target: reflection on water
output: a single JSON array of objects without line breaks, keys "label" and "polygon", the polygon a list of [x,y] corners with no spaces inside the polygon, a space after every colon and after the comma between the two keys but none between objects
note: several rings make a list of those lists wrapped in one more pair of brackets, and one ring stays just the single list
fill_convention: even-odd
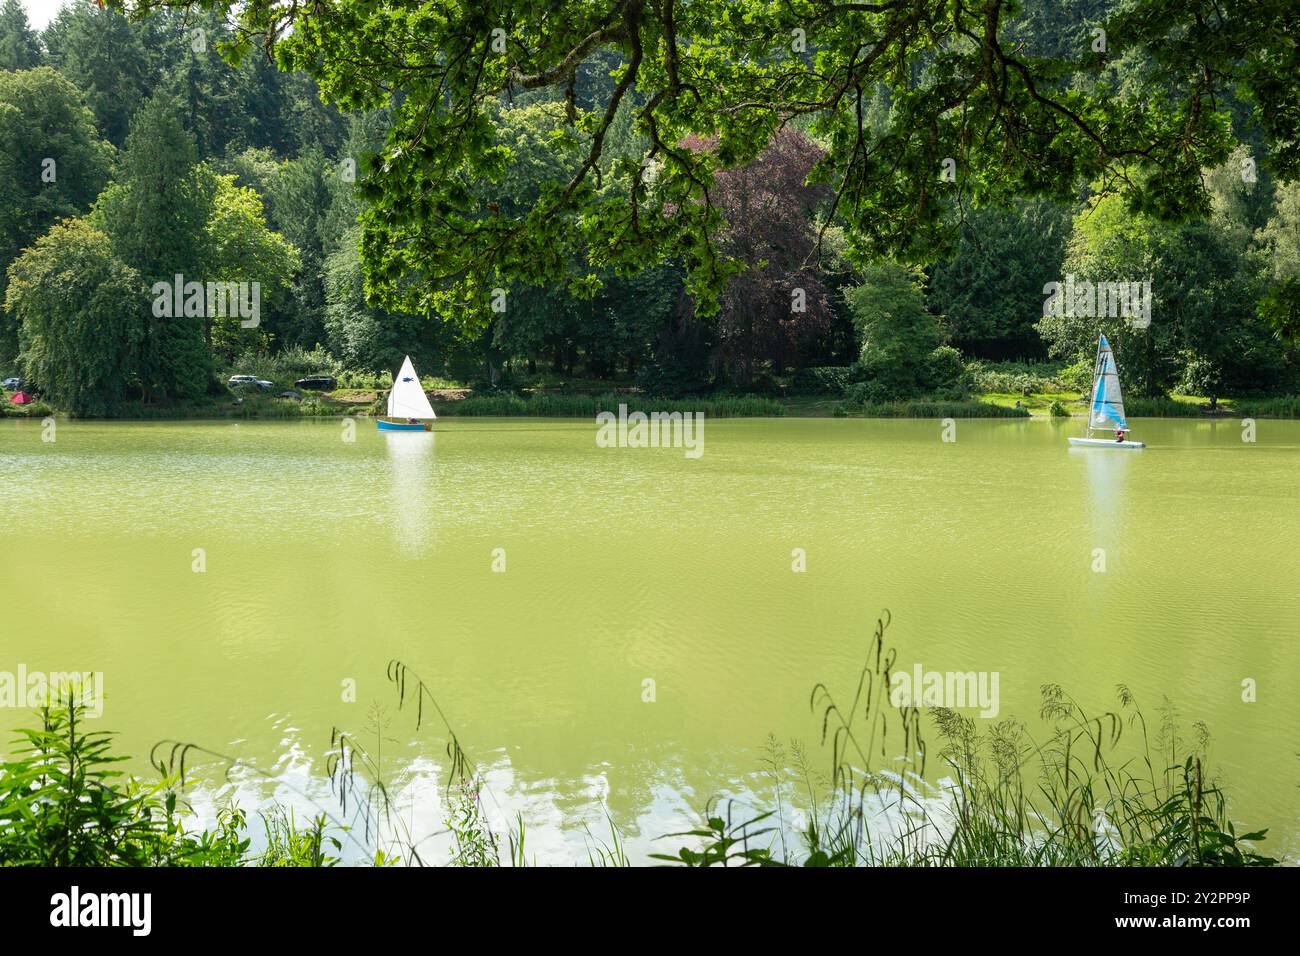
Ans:
[{"label": "reflection on water", "polygon": [[431,478],[435,457],[436,434],[432,432],[387,432],[383,433],[390,466],[392,492],[390,502],[397,553],[408,558],[421,558],[431,552],[436,543],[436,483]]},{"label": "reflection on water", "polygon": [[1117,449],[1070,446],[1069,453],[1072,459],[1083,459],[1086,471],[1089,512],[1096,547],[1104,548],[1108,551],[1119,546],[1121,529],[1126,511],[1126,476],[1134,456],[1143,453],[1139,451],[1122,451]]}]

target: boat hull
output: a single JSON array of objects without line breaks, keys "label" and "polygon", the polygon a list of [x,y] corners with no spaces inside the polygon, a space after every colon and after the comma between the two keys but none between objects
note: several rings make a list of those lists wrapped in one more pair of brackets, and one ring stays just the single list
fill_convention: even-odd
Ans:
[{"label": "boat hull", "polygon": [[426,423],[389,422],[383,419],[377,419],[377,426],[378,430],[389,431],[431,431],[431,425]]},{"label": "boat hull", "polygon": [[1110,439],[1101,439],[1069,437],[1070,445],[1092,447],[1104,447],[1126,449],[1137,449],[1146,448],[1145,443],[1127,440],[1121,441]]}]

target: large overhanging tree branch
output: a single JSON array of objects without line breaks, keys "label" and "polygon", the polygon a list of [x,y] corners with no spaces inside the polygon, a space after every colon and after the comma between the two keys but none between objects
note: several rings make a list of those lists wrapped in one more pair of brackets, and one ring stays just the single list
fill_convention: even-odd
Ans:
[{"label": "large overhanging tree branch", "polygon": [[[957,210],[1028,194],[1074,199],[1082,183],[1103,182],[1123,190],[1136,210],[1179,218],[1206,211],[1201,169],[1225,160],[1233,147],[1223,96],[1248,96],[1273,153],[1262,158],[1284,180],[1300,173],[1300,102],[1294,82],[1300,71],[1300,31],[1289,0],[1126,0],[1107,24],[1105,50],[1086,44],[1067,60],[1032,56],[1009,39],[1019,5],[1008,0],[884,0],[870,4],[821,0],[549,0],[204,0],[201,6],[225,8],[240,28],[235,58],[260,45],[283,67],[310,72],[326,97],[344,109],[392,108],[394,121],[386,147],[368,166],[362,250],[369,292],[389,307],[438,313],[472,328],[487,318],[494,286],[572,280],[574,262],[633,272],[670,256],[685,263],[701,311],[709,312],[734,265],[718,255],[714,240],[720,219],[708,196],[715,171],[752,161],[785,124],[799,123],[828,149],[810,177],[831,187],[833,216],[845,224],[851,255],[919,259],[947,245]],[[509,146],[497,141],[493,115],[523,91],[548,87],[568,92],[569,112],[584,151],[568,178],[545,185],[530,208],[504,213],[492,192],[513,161]],[[582,111],[572,105],[575,71],[602,47],[621,58],[604,102]],[[628,110],[647,147],[643,163],[606,155],[607,136],[618,115]],[[1137,58],[1142,68],[1119,89],[1112,65],[1120,56]],[[109,0],[135,13],[181,4],[163,0]],[[717,143],[705,153],[681,147],[691,134]]]}]

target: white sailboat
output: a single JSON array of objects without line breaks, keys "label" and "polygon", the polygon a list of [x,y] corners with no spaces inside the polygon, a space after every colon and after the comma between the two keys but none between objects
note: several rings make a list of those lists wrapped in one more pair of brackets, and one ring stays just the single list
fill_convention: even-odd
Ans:
[{"label": "white sailboat", "polygon": [[[1146,447],[1144,443],[1125,439],[1128,430],[1116,363],[1110,346],[1105,336],[1101,334],[1094,369],[1092,397],[1088,414],[1088,438],[1069,437],[1070,445],[1133,449]],[[1093,431],[1111,431],[1115,434],[1116,438],[1092,438]]]},{"label": "white sailboat", "polygon": [[405,359],[388,395],[386,416],[377,420],[377,429],[391,431],[431,431],[431,421],[436,420],[436,415],[422,387],[408,354]]}]

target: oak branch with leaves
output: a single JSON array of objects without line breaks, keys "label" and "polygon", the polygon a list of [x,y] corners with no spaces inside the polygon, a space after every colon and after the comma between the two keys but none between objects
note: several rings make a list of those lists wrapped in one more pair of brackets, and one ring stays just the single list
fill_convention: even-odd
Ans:
[{"label": "oak branch with leaves", "polygon": [[[1208,208],[1201,170],[1226,160],[1233,146],[1225,96],[1251,104],[1270,152],[1259,159],[1284,181],[1300,173],[1300,111],[1293,80],[1300,72],[1299,23],[1290,0],[1125,0],[1099,29],[1103,42],[1082,42],[1068,55],[1040,55],[1015,37],[1022,4],[1005,0],[891,0],[869,3],[816,0],[550,0],[203,0],[199,6],[223,8],[238,25],[237,41],[222,52],[231,59],[265,51],[284,69],[308,71],[326,98],[345,110],[392,109],[393,123],[383,153],[364,159],[362,255],[369,294],[389,308],[442,315],[471,329],[487,320],[493,288],[516,282],[594,287],[601,271],[637,272],[669,257],[684,265],[699,312],[712,312],[729,276],[745,266],[727,259],[715,242],[722,224],[712,191],[716,172],[754,161],[779,129],[795,123],[825,150],[809,177],[828,191],[826,221],[844,225],[851,257],[915,260],[947,248],[967,210],[1025,194],[1074,199],[1082,187],[1121,192],[1132,209],[1164,218],[1186,218]],[[493,116],[530,92],[550,88],[562,92],[580,153],[526,208],[506,215],[492,193],[513,162],[510,146],[498,140]],[[578,103],[574,80],[583,64],[604,50],[615,64],[597,102]],[[644,147],[639,157],[609,150],[610,131],[626,119]],[[108,0],[110,6],[140,16],[172,0]],[[690,136],[716,144],[709,152],[684,147]]]}]

